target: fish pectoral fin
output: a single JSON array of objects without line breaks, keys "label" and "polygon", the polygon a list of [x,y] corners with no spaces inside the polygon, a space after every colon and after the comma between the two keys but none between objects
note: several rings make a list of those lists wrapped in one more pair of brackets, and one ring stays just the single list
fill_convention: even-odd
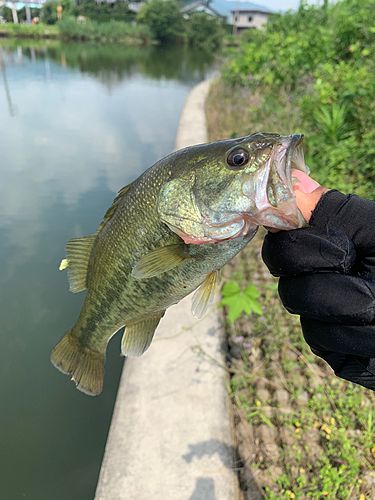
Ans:
[{"label": "fish pectoral fin", "polygon": [[68,242],[66,246],[66,259],[63,259],[60,264],[59,270],[67,269],[70,288],[69,289],[74,293],[82,291],[87,288],[87,273],[89,260],[93,244],[96,238],[96,235],[90,235],[82,238],[73,239]]},{"label": "fish pectoral fin", "polygon": [[126,326],[122,340],[121,347],[122,354],[128,357],[139,357],[148,349],[152,341],[156,329],[161,319],[164,315],[166,311],[162,311],[154,316],[151,316],[140,322],[129,325]]},{"label": "fish pectoral fin", "polygon": [[132,271],[132,277],[139,279],[150,278],[161,274],[174,268],[180,264],[192,258],[194,258],[185,253],[185,243],[177,244],[161,247],[151,252],[142,258],[134,267]]},{"label": "fish pectoral fin", "polygon": [[215,295],[218,282],[219,270],[214,270],[208,275],[204,281],[200,286],[193,296],[192,301],[192,305],[191,309],[192,313],[195,318],[200,319],[206,312],[210,304],[213,302]]}]

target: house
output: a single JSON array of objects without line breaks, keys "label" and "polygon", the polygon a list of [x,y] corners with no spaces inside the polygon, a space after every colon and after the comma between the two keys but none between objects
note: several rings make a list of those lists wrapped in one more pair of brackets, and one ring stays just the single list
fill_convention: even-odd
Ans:
[{"label": "house", "polygon": [[245,9],[242,5],[236,9],[231,12],[231,23],[234,27],[234,34],[239,34],[243,31],[247,29],[252,28],[262,29],[267,22],[269,16],[272,12],[256,9]]},{"label": "house", "polygon": [[245,29],[252,28],[256,28],[261,29],[263,25],[267,23],[268,17],[273,13],[268,9],[260,5],[245,1],[239,0],[212,0],[209,6],[222,15],[225,15],[228,23],[234,25],[234,33],[239,33]]}]

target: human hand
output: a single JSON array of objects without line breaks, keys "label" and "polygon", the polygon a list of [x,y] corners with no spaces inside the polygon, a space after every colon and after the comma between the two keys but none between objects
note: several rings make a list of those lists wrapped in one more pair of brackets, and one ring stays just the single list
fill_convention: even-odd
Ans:
[{"label": "human hand", "polygon": [[295,196],[297,205],[307,223],[309,223],[312,213],[323,194],[324,194],[330,190],[320,185],[314,180],[306,174],[299,170],[293,168],[292,173],[292,177],[297,178],[299,182],[293,186]]},{"label": "human hand", "polygon": [[327,361],[338,376],[375,390],[375,203],[350,195],[344,195],[336,191],[329,191],[316,183],[308,185],[304,178],[294,187],[297,203],[306,220],[310,220],[310,227],[267,235],[262,248],[263,259],[273,275],[280,276],[279,291],[282,302],[289,312],[300,315],[302,329],[305,339],[314,353]]}]

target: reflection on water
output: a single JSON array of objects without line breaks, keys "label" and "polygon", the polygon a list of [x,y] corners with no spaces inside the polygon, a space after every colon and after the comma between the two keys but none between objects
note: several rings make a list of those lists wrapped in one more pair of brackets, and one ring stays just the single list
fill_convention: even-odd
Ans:
[{"label": "reflection on water", "polygon": [[4,52],[2,47],[0,45],[0,69],[4,87],[6,98],[7,103],[10,116],[14,116],[15,114],[15,110],[12,101],[10,93],[9,88],[6,72],[6,67],[4,57]]},{"label": "reflection on water", "polygon": [[93,497],[122,365],[118,338],[112,341],[109,347],[105,385],[102,396],[91,398],[79,392],[49,362],[50,351],[62,334],[75,323],[83,302],[83,294],[69,294],[66,275],[57,271],[65,244],[70,238],[93,233],[118,190],[136,177],[157,160],[172,150],[179,117],[185,98],[191,87],[207,75],[213,63],[211,55],[192,52],[181,48],[161,49],[156,47],[140,48],[83,44],[38,43],[7,41],[0,44],[0,156],[0,254],[2,258],[0,269],[0,438],[1,498],[9,500],[24,498],[31,500],[89,500]]}]

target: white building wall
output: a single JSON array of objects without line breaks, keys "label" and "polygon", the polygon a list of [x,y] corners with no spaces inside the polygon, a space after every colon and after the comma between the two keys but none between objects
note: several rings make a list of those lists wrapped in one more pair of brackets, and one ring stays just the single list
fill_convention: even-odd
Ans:
[{"label": "white building wall", "polygon": [[258,13],[254,13],[250,11],[240,11],[236,12],[232,12],[231,23],[239,28],[253,28],[262,29],[267,22],[268,18],[267,14]]}]

